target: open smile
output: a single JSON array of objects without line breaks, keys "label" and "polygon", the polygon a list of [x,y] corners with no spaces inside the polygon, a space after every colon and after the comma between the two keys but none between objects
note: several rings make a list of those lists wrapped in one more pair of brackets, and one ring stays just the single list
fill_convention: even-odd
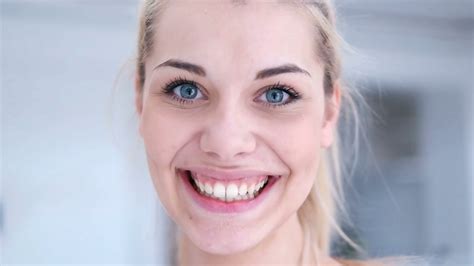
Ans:
[{"label": "open smile", "polygon": [[246,210],[253,207],[260,202],[274,184],[282,177],[278,175],[258,175],[227,179],[223,178],[215,178],[199,172],[183,169],[179,169],[178,174],[184,182],[193,199],[200,205],[206,209],[218,212],[237,212]]}]

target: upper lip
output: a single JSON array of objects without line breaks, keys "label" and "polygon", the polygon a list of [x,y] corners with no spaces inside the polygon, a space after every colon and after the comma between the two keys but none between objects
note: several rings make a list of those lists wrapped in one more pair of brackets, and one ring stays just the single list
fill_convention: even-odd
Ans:
[{"label": "upper lip", "polygon": [[278,176],[278,174],[269,171],[265,171],[247,168],[233,168],[227,169],[219,168],[208,166],[190,166],[183,168],[178,168],[182,170],[186,170],[219,180],[233,180],[245,178],[249,177],[262,176]]}]

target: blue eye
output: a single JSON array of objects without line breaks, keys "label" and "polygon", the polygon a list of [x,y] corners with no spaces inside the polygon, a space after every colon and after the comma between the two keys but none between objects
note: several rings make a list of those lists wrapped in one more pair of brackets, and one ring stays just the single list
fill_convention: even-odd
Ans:
[{"label": "blue eye", "polygon": [[279,82],[275,84],[267,87],[265,89],[255,101],[259,102],[267,106],[272,107],[282,107],[290,103],[292,103],[302,98],[299,92],[298,92],[290,86],[282,84]]},{"label": "blue eye", "polygon": [[186,103],[194,103],[194,102],[205,98],[205,97],[196,83],[193,81],[182,78],[178,78],[173,80],[167,84],[163,87],[163,92],[171,98],[176,101],[183,104]]},{"label": "blue eye", "polygon": [[192,100],[196,98],[196,96],[200,95],[202,96],[201,92],[199,90],[195,85],[191,84],[183,84],[176,86],[173,90],[174,94],[184,99]]},{"label": "blue eye", "polygon": [[280,89],[271,89],[265,92],[265,97],[268,102],[274,104],[283,102],[287,100],[289,96],[286,92]]},{"label": "blue eye", "polygon": [[[178,78],[173,80],[164,86],[162,92],[173,100],[178,102],[180,104],[186,104],[203,103],[199,100],[207,100],[207,97],[202,92],[202,91],[196,82],[182,78]],[[264,88],[266,90],[256,99],[254,101],[262,103],[270,107],[280,107],[300,99],[301,95],[291,87],[278,83],[271,86]]]},{"label": "blue eye", "polygon": [[297,97],[288,92],[283,88],[271,88],[264,92],[258,99],[258,101],[260,101],[272,106],[275,106],[284,105],[288,103],[292,100]]}]

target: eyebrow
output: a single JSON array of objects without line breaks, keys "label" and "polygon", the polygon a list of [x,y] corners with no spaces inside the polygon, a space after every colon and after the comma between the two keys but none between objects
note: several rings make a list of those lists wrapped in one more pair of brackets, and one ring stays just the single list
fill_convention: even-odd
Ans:
[{"label": "eyebrow", "polygon": [[[307,75],[311,77],[310,73],[294,64],[284,64],[279,66],[275,67],[268,68],[258,71],[255,77],[255,80],[260,79],[268,78],[269,77],[286,73],[301,73]],[[171,67],[181,69],[200,76],[206,76],[206,70],[201,66],[191,63],[176,59],[170,59],[156,66],[154,70],[161,67]]]},{"label": "eyebrow", "polygon": [[154,70],[160,67],[164,67],[166,66],[180,69],[196,74],[200,76],[206,76],[206,72],[205,72],[204,68],[198,65],[183,61],[175,59],[170,59],[158,65],[154,68]]},{"label": "eyebrow", "polygon": [[302,73],[307,75],[311,77],[310,73],[294,64],[285,64],[280,66],[264,69],[258,72],[255,78],[256,79],[262,79],[281,74],[288,73]]}]

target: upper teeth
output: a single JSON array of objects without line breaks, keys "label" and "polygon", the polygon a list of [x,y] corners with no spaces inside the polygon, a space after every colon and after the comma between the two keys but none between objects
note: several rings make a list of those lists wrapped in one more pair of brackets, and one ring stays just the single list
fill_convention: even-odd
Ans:
[{"label": "upper teeth", "polygon": [[242,181],[239,185],[237,182],[231,183],[215,182],[213,185],[211,182],[201,181],[193,176],[192,177],[198,188],[201,194],[215,198],[224,201],[228,202],[238,200],[245,200],[254,198],[257,195],[268,180],[268,177],[266,177],[262,180],[256,183],[248,184]]}]

